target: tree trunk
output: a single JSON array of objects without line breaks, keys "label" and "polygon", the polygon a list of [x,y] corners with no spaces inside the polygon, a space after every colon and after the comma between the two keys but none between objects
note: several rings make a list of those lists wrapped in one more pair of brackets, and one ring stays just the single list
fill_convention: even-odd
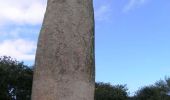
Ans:
[{"label": "tree trunk", "polygon": [[44,20],[40,34],[39,38],[35,64],[33,84],[32,93],[32,100],[94,100],[94,89],[95,79],[94,44],[94,17],[92,0],[48,0],[47,8]]}]

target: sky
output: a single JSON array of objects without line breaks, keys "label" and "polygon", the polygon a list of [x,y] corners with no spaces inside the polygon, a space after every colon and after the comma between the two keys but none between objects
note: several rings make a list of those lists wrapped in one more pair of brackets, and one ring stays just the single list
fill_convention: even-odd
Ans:
[{"label": "sky", "polygon": [[[170,10],[170,0],[94,0],[95,22],[95,43],[96,65],[96,82],[108,82],[114,85],[117,84],[126,84],[130,91],[132,95],[137,89],[147,85],[154,84],[157,80],[164,79],[165,76],[170,76]],[[15,58],[20,61],[24,61],[28,65],[32,65],[34,62],[36,48],[38,37],[46,7],[46,0],[0,0],[0,56],[6,55]]]}]

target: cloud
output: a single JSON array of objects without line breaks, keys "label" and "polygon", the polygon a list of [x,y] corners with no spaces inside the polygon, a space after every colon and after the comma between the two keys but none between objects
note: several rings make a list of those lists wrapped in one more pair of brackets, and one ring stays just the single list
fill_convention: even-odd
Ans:
[{"label": "cloud", "polygon": [[110,15],[110,6],[106,5],[103,5],[99,7],[95,10],[95,19],[98,21],[108,20]]},{"label": "cloud", "polygon": [[123,12],[127,12],[131,10],[144,4],[149,0],[129,0],[129,3],[128,1],[127,6],[126,4],[123,10]]},{"label": "cloud", "polygon": [[29,24],[33,25],[40,24],[42,22],[44,14],[46,7],[46,0],[0,0],[1,4],[0,2],[0,24],[7,24],[13,22],[11,23],[22,24]]},{"label": "cloud", "polygon": [[18,39],[14,40],[4,40],[4,41],[0,43],[0,56],[5,56],[3,55],[10,56],[19,60],[25,60],[30,61],[34,60],[35,56],[36,43],[32,41],[21,39]]},{"label": "cloud", "polygon": [[35,36],[37,36],[39,31],[39,27],[42,22],[44,14],[46,7],[46,0],[0,0],[1,4],[0,2],[0,56],[6,55],[7,56],[11,56],[12,58],[16,58],[17,60],[28,61],[33,61],[35,57],[36,44],[35,40]]}]

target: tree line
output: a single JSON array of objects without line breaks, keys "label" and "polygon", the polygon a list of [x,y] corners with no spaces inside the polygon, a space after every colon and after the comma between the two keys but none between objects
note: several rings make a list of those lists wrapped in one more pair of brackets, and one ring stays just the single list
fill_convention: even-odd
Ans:
[{"label": "tree line", "polygon": [[[33,67],[31,67],[26,65],[22,62],[17,61],[17,60],[10,57],[5,56],[1,56],[3,57],[0,57],[0,100],[31,100],[31,92],[33,76]],[[96,82],[95,87],[95,100],[170,100],[170,78],[166,77],[164,80],[160,80],[156,82],[152,85],[143,87],[137,90],[134,96],[129,96],[128,89],[126,85],[111,85],[110,83]]]}]

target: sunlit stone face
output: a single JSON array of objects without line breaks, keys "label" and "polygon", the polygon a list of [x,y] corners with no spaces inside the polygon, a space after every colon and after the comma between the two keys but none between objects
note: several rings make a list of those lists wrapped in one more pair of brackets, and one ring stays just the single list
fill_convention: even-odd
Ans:
[{"label": "sunlit stone face", "polygon": [[36,56],[34,75],[33,87],[32,94],[32,100],[94,100],[94,90],[95,78],[94,49],[94,23],[93,6],[91,0],[48,0],[47,8],[44,20],[39,38]]}]

